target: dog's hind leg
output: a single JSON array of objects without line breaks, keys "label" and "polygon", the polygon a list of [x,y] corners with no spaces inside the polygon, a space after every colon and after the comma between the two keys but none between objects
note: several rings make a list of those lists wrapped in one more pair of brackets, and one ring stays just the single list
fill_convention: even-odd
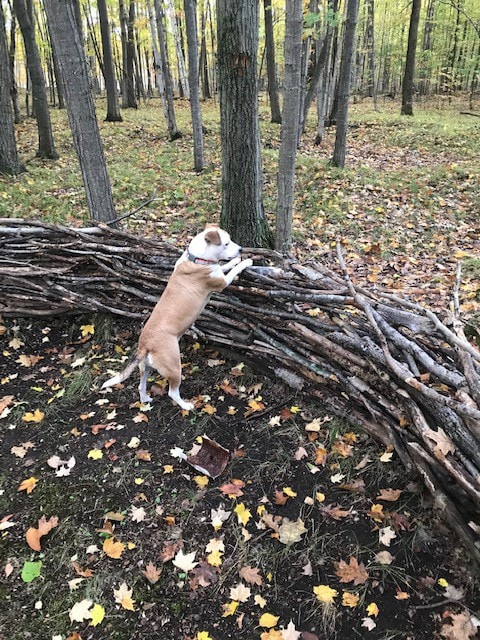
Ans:
[{"label": "dog's hind leg", "polygon": [[140,375],[140,381],[138,389],[140,394],[140,399],[141,403],[148,403],[152,401],[152,397],[147,394],[147,382],[151,369],[151,367],[147,364],[146,359],[142,359],[138,364]]},{"label": "dog's hind leg", "polygon": [[162,351],[161,356],[150,353],[148,357],[150,365],[156,369],[160,374],[168,380],[169,386],[168,396],[184,410],[189,411],[195,407],[192,403],[184,401],[180,395],[180,387],[182,374],[180,352],[178,340],[175,336],[166,333],[162,338]]}]

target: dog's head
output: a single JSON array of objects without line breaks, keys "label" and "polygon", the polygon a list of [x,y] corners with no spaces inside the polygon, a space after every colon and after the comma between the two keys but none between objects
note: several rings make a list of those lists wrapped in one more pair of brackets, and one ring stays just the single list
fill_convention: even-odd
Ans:
[{"label": "dog's head", "polygon": [[242,247],[232,241],[228,233],[215,224],[207,224],[204,230],[192,239],[189,246],[189,252],[198,258],[205,260],[218,262],[224,260],[230,260],[239,256],[241,252]]}]

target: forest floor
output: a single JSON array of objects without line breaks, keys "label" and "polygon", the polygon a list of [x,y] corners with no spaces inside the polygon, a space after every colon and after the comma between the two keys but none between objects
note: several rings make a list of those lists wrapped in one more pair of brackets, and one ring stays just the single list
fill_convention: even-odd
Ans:
[{"label": "forest floor", "polygon": [[[199,640],[237,638],[271,640],[354,638],[421,640],[474,638],[480,624],[478,575],[416,479],[407,477],[396,456],[304,396],[295,394],[242,363],[242,354],[223,354],[190,340],[182,342],[184,373],[183,396],[194,399],[196,410],[184,415],[167,399],[161,379],[154,383],[155,403],[139,406],[134,375],[121,390],[98,391],[108,371],[118,371],[135,346],[140,325],[97,315],[38,319],[3,318],[0,324],[0,433],[0,640],[138,640],[148,638]],[[460,294],[462,311],[478,341],[480,293],[480,159],[480,122],[444,105],[418,110],[415,118],[401,119],[386,103],[378,113],[363,105],[353,105],[346,170],[328,167],[334,133],[327,132],[323,146],[313,147],[311,127],[299,152],[294,246],[301,260],[318,259],[335,268],[332,242],[341,236],[352,278],[367,287],[379,286],[416,299],[438,311],[449,305],[458,259],[464,264]],[[168,143],[158,103],[124,114],[124,123],[101,124],[118,213],[127,213],[157,190],[157,200],[129,220],[130,231],[160,235],[180,247],[207,220],[218,220],[220,177],[217,108],[204,109],[208,168],[200,177],[193,174],[190,136]],[[54,164],[33,159],[34,127],[29,120],[18,127],[18,143],[29,172],[13,181],[0,178],[0,214],[86,225],[85,203],[63,114],[53,113],[60,159]],[[218,479],[210,479],[177,456],[190,450],[204,433],[230,451],[230,460]],[[273,214],[275,197],[275,162],[280,132],[261,111],[266,211]],[[177,103],[182,128],[187,131],[188,105]]]}]

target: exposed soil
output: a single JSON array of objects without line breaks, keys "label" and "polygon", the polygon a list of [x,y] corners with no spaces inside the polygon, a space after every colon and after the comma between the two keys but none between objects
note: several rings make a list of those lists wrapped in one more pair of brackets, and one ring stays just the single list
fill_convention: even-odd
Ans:
[{"label": "exposed soil", "polygon": [[[1,490],[0,495],[0,636],[3,640],[46,639],[133,640],[143,638],[224,640],[228,638],[302,639],[344,638],[401,639],[466,638],[475,636],[447,635],[462,615],[468,617],[479,610],[480,598],[469,562],[446,526],[432,510],[416,479],[407,477],[397,458],[361,433],[354,433],[347,423],[327,415],[318,405],[241,364],[241,354],[230,358],[186,339],[183,343],[184,380],[182,396],[195,399],[196,410],[184,416],[168,398],[160,380],[155,386],[156,400],[149,408],[138,406],[135,375],[123,387],[106,392],[97,391],[109,370],[121,370],[123,358],[134,348],[138,327],[108,318],[61,318],[30,321],[5,319],[1,340],[3,356],[0,367]],[[223,474],[203,485],[202,474],[171,454],[177,446],[187,452],[202,433],[225,447],[233,454]],[[72,606],[86,599],[105,608],[105,618],[97,625],[71,620]],[[41,552],[30,549],[24,535],[42,517],[58,516],[58,525],[41,539]],[[46,462],[53,456],[75,461],[69,475],[61,476]],[[26,583],[21,575],[26,561],[42,561],[40,576]],[[195,555],[196,566],[189,570],[173,565],[179,550]],[[114,592],[124,582],[131,591],[131,609],[115,601]],[[103,545],[111,537],[125,545],[117,559],[108,556]],[[320,602],[313,588],[324,585],[336,590],[331,603]],[[231,512],[219,529],[213,528],[212,510]],[[39,480],[29,495],[18,487],[28,477]],[[259,622],[265,612],[279,617],[270,630]],[[380,534],[391,533],[390,546]]]}]

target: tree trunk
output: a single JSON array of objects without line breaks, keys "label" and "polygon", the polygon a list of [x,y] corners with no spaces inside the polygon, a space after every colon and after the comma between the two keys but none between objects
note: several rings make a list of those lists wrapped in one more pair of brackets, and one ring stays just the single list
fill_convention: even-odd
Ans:
[{"label": "tree trunk", "polygon": [[103,56],[103,68],[107,100],[107,112],[105,120],[110,122],[123,121],[120,111],[113,58],[110,35],[110,30],[107,5],[105,0],[97,0],[97,5],[99,17],[101,33]]},{"label": "tree trunk", "polygon": [[190,90],[189,94],[192,122],[194,146],[194,168],[196,172],[201,172],[205,166],[202,122],[202,118],[199,95],[198,50],[197,23],[196,0],[184,0],[185,21],[187,37],[188,57],[188,81]]},{"label": "tree trunk", "polygon": [[178,129],[175,116],[172,81],[169,67],[167,59],[167,55],[163,23],[163,10],[160,4],[159,0],[154,0],[154,4],[156,20],[157,34],[159,46],[160,61],[164,85],[165,97],[167,108],[167,124],[170,140],[173,141],[183,136],[179,129]]},{"label": "tree trunk", "polygon": [[135,47],[133,37],[134,3],[131,1],[129,5],[129,14],[127,15],[124,0],[119,0],[120,27],[121,31],[123,69],[122,80],[122,107],[126,109],[131,108],[138,109],[135,91],[134,70]]},{"label": "tree trunk", "polygon": [[276,70],[274,34],[273,29],[272,0],[263,0],[264,8],[265,36],[267,69],[267,84],[270,103],[271,121],[273,123],[281,124],[282,120],[279,98],[278,86]]},{"label": "tree trunk", "polygon": [[16,18],[14,13],[12,11],[10,27],[10,44],[8,52],[10,68],[10,80],[11,84],[10,88],[10,92],[14,113],[14,120],[15,124],[19,124],[21,121],[21,114],[18,102],[18,90],[15,78],[15,64],[16,42]]},{"label": "tree trunk", "polygon": [[93,221],[111,223],[116,217],[110,185],[91,91],[86,58],[76,23],[74,9],[72,0],[45,0],[45,8],[50,27],[54,52],[57,57],[66,98],[69,121],[85,187],[88,207]]},{"label": "tree trunk", "polygon": [[24,0],[13,0],[13,4],[23,37],[25,48],[28,69],[32,85],[32,91],[34,111],[38,129],[38,143],[37,157],[41,158],[56,159],[59,157],[55,148],[51,123],[45,82],[40,55],[35,38],[35,30]]},{"label": "tree trunk", "polygon": [[413,104],[414,82],[415,66],[417,39],[421,5],[421,0],[413,0],[409,29],[407,50],[405,67],[402,88],[402,98],[401,115],[408,115],[413,116]]},{"label": "tree trunk", "polygon": [[167,0],[167,10],[174,41],[178,67],[180,84],[184,97],[188,99],[190,98],[189,88],[189,84],[187,76],[186,66],[179,32],[175,14],[175,10],[173,0]]},{"label": "tree trunk", "polygon": [[14,122],[10,94],[10,88],[12,85],[4,16],[2,4],[0,2],[0,174],[15,175],[22,173],[25,169],[18,156],[15,138]]},{"label": "tree trunk", "polygon": [[208,65],[206,41],[206,14],[205,10],[202,10],[201,15],[201,32],[200,57],[199,62],[200,76],[202,83],[202,91],[203,101],[211,98],[210,82],[209,80]]},{"label": "tree trunk", "polygon": [[346,149],[346,140],[348,124],[348,114],[353,54],[354,54],[355,33],[358,15],[359,0],[348,0],[341,62],[338,89],[337,124],[334,150],[332,158],[332,165],[343,168],[345,163]]},{"label": "tree trunk", "polygon": [[258,29],[259,24],[258,5],[257,0],[217,0],[217,47],[222,159],[222,200],[221,223],[232,235],[236,242],[249,246],[266,246],[272,242],[263,208],[262,195],[262,179],[258,114],[257,71]]},{"label": "tree trunk", "polygon": [[302,38],[303,19],[302,0],[287,0],[286,5],[285,48],[285,63],[281,143],[279,155],[278,188],[278,197],[276,219],[276,249],[283,254],[288,254],[292,241],[292,228],[296,156],[300,123],[299,119],[301,96]]}]

